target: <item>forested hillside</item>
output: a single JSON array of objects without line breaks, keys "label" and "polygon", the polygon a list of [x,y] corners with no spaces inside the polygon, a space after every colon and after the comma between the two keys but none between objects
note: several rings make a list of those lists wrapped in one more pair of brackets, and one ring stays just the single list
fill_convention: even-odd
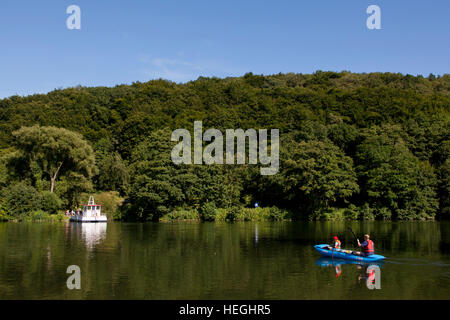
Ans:
[{"label": "forested hillside", "polygon": [[[267,76],[248,74],[238,78],[203,78],[183,84],[160,80],[117,86],[113,88],[100,87],[92,88],[76,87],[25,97],[15,96],[0,100],[0,160],[1,214],[6,219],[37,209],[53,212],[78,205],[83,192],[117,191],[125,200],[115,218],[131,220],[156,220],[176,212],[198,212],[199,216],[213,220],[216,213],[224,209],[229,220],[236,219],[245,207],[253,207],[256,201],[260,207],[278,207],[295,219],[429,219],[450,217],[450,75],[425,77],[387,73],[356,74],[319,71],[311,75],[295,74],[282,74]],[[261,176],[257,165],[175,165],[170,161],[171,131],[178,128],[192,129],[195,120],[202,120],[204,129],[276,128],[280,129],[280,171],[274,176]],[[272,208],[268,215],[274,219],[283,214]]]}]

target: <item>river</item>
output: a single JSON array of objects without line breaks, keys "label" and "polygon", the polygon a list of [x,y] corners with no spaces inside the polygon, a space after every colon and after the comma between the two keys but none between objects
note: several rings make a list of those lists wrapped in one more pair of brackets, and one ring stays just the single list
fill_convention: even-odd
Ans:
[{"label": "river", "polygon": [[[68,223],[0,223],[0,299],[450,299],[450,222],[277,222],[201,223],[197,222],[81,224]],[[370,233],[375,243],[376,253],[388,257],[384,263],[376,266],[376,279],[368,279],[368,266],[321,259],[312,245],[332,242],[331,237],[336,234],[340,236],[344,248],[356,249],[353,235],[346,230],[349,226],[359,235]],[[66,284],[68,277],[67,268],[72,265],[79,266],[81,289],[69,290]]]}]

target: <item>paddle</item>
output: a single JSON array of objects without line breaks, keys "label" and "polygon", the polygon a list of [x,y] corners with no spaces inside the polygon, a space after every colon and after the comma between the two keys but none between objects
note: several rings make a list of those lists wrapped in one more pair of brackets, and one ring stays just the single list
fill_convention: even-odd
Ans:
[{"label": "paddle", "polygon": [[351,231],[351,232],[355,238],[355,240],[359,241],[357,240],[359,240],[356,236],[351,227],[348,227],[348,230]]},{"label": "paddle", "polygon": [[351,231],[351,232],[353,235],[355,239],[355,240],[359,241],[359,240],[356,236],[351,227],[348,227],[348,230]]}]

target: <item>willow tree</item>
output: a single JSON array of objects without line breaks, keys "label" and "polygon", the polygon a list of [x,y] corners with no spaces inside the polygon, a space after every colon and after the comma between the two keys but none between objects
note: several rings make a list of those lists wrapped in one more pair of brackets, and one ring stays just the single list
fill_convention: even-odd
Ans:
[{"label": "willow tree", "polygon": [[55,183],[59,177],[63,175],[68,176],[75,174],[79,177],[89,181],[96,172],[94,151],[91,146],[84,140],[80,134],[62,128],[50,127],[36,125],[31,127],[22,127],[18,130],[13,132],[15,146],[20,152],[19,156],[25,164],[21,170],[28,170],[32,176],[50,181],[50,192],[54,193]]}]

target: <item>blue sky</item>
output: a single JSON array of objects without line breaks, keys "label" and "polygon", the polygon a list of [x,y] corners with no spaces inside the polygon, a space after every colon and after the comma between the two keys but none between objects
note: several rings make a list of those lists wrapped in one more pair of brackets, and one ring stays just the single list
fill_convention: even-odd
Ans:
[{"label": "blue sky", "polygon": [[[427,75],[450,73],[450,0],[414,0],[342,0],[276,1],[230,0],[226,1],[180,0],[130,0],[126,1],[108,0],[28,0],[0,0],[0,97],[48,92],[54,89],[79,85],[88,86],[106,86],[162,78],[184,83],[202,76],[238,76],[250,72],[257,74],[270,74],[282,72],[309,73],[319,70],[366,72],[396,72]],[[67,30],[66,25],[66,8],[74,3],[81,8],[81,30]],[[366,26],[366,8],[373,3],[381,8],[381,30],[369,30]]]}]

